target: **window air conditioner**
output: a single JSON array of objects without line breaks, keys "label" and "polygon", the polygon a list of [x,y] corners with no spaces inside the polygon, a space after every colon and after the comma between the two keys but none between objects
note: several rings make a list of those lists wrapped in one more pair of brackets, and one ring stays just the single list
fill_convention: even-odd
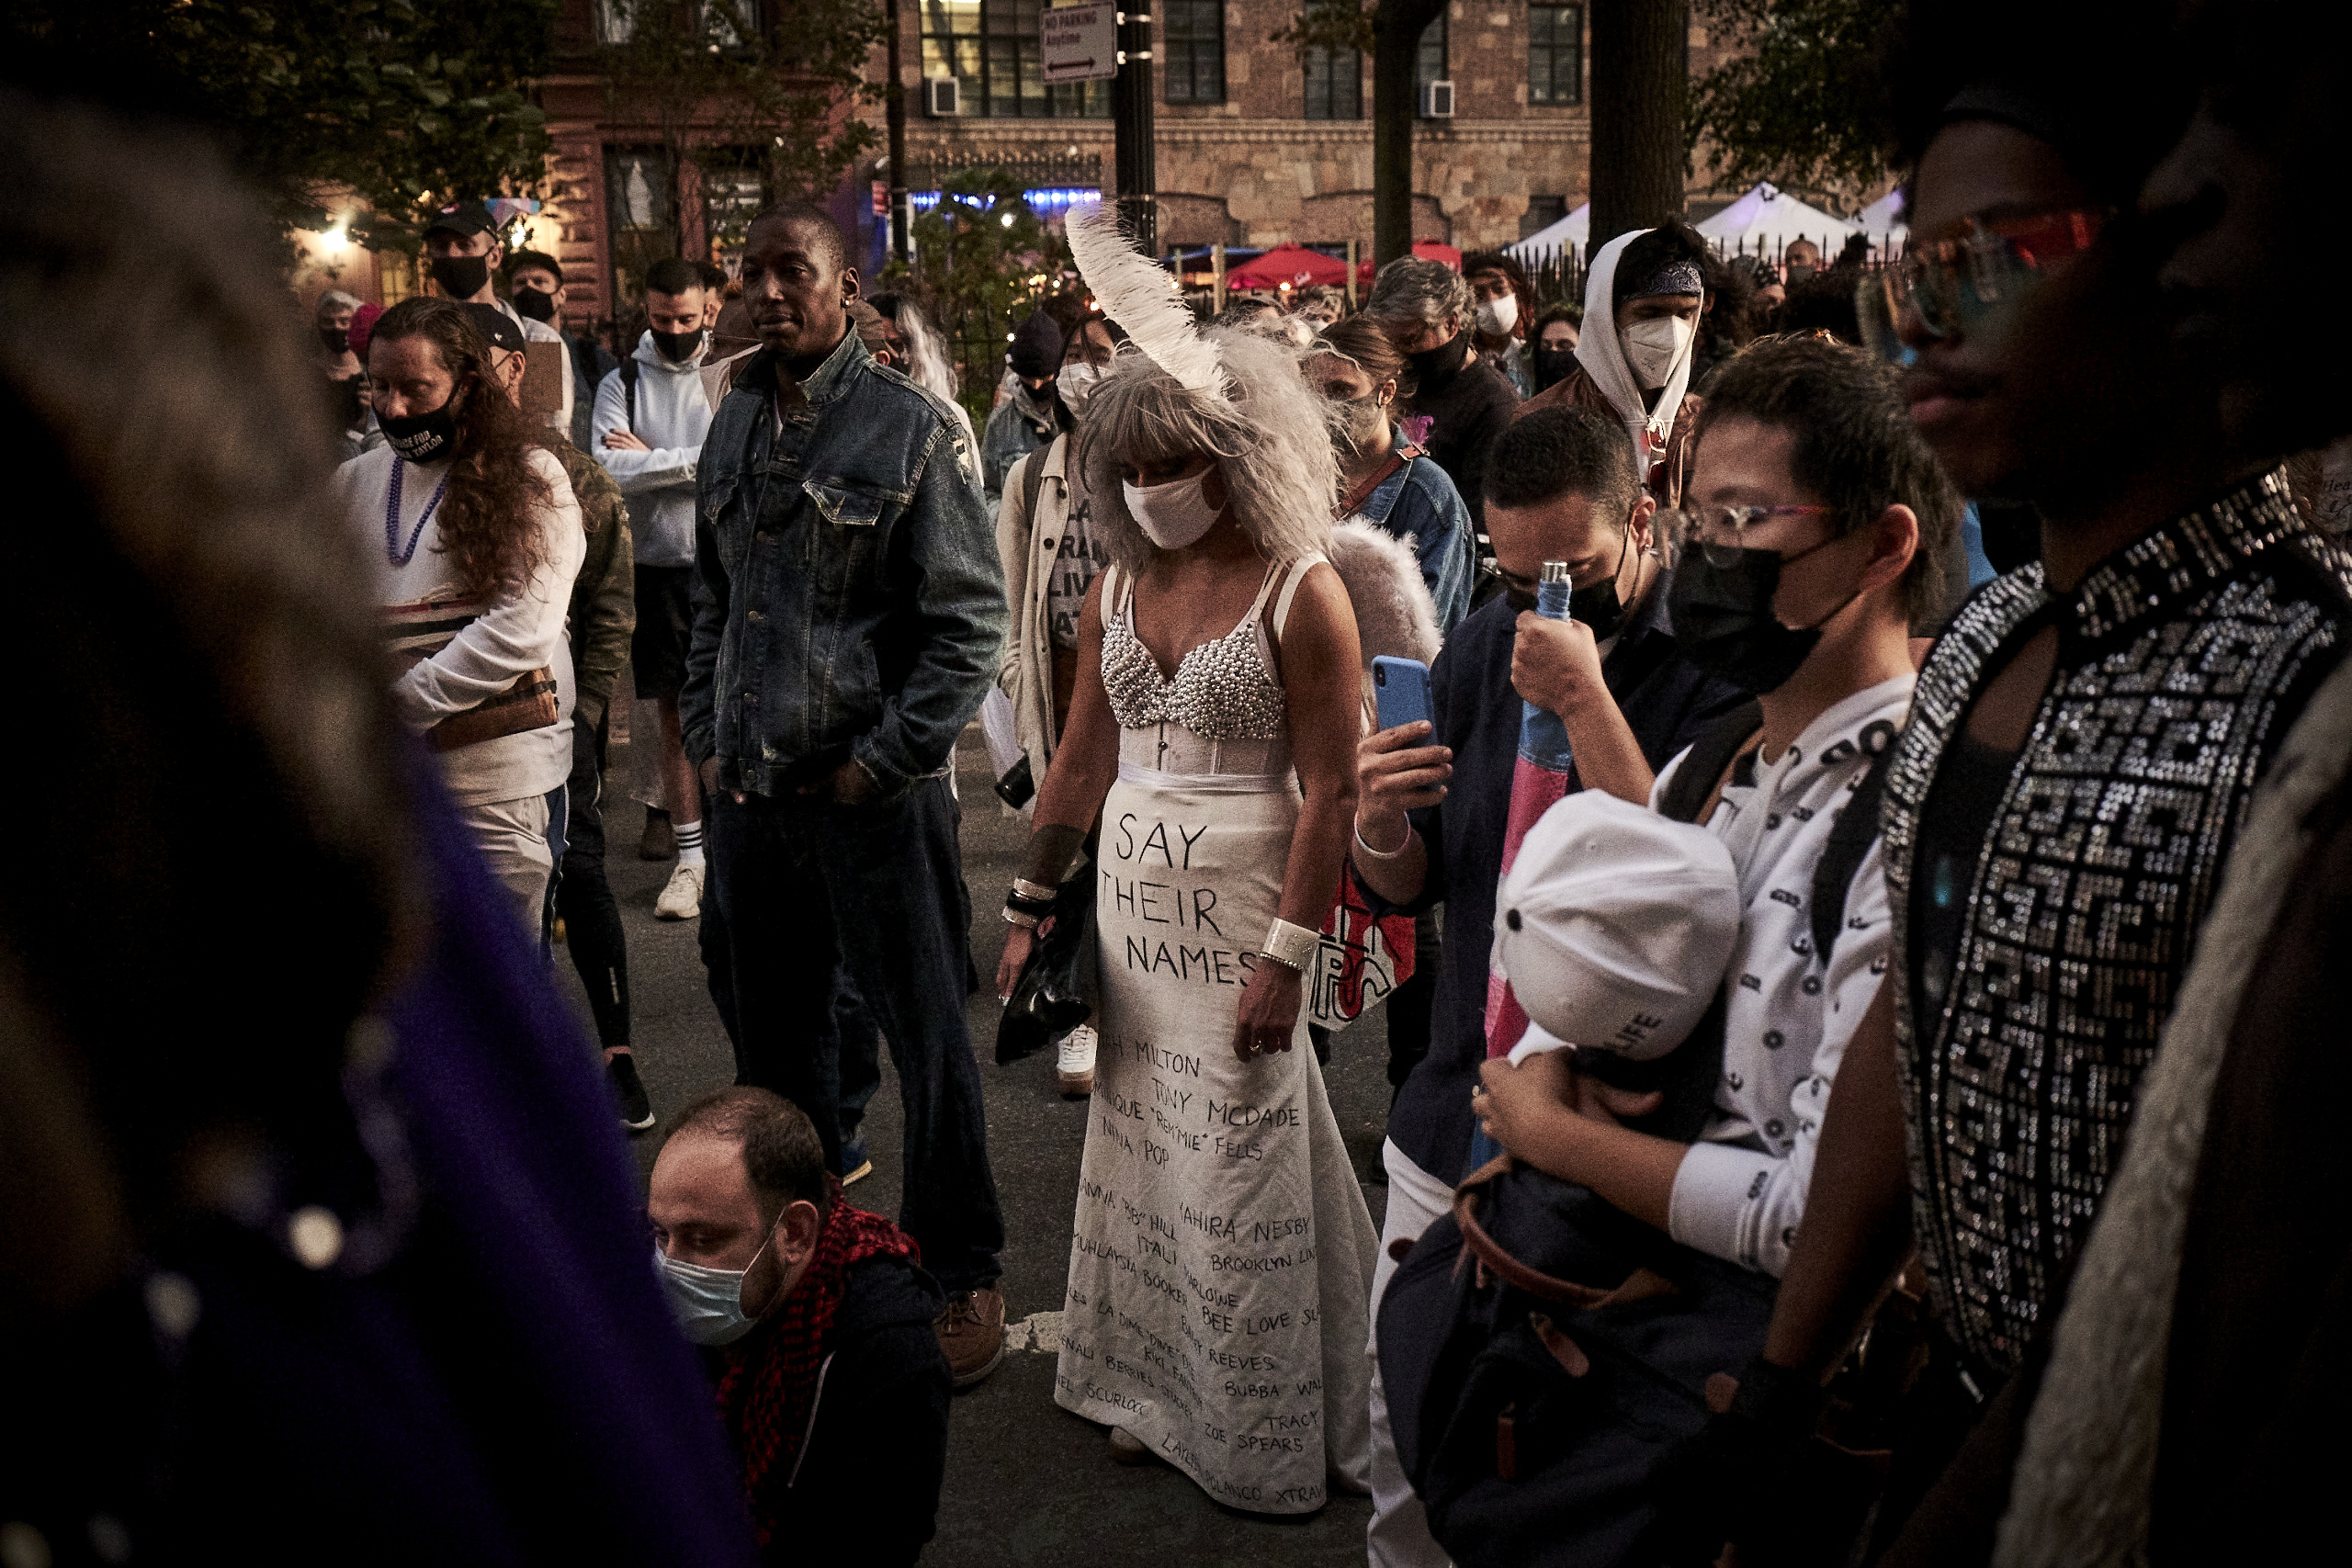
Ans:
[{"label": "window air conditioner", "polygon": [[1426,118],[1440,119],[1454,118],[1454,84],[1450,80],[1435,80],[1421,85],[1420,117]]},{"label": "window air conditioner", "polygon": [[924,102],[927,115],[936,118],[959,116],[959,84],[954,76],[924,79]]}]

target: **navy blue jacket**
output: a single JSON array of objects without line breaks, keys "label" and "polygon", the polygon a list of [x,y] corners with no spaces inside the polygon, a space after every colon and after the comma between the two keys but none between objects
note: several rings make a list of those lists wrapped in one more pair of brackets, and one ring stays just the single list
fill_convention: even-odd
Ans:
[{"label": "navy blue jacket", "polygon": [[[1432,1006],[1430,1049],[1400,1090],[1390,1114],[1388,1135],[1417,1166],[1450,1185],[1461,1179],[1474,1125],[1468,1097],[1486,1053],[1483,1019],[1488,983],[1493,918],[1523,703],[1510,680],[1518,612],[1498,597],[1471,615],[1452,636],[1432,667],[1435,742],[1454,750],[1454,771],[1445,802],[1410,816],[1427,848],[1429,872],[1423,896],[1411,908],[1445,904],[1443,943]],[[1672,574],[1662,572],[1603,661],[1602,675],[1653,771],[1673,758],[1719,715],[1747,700],[1747,694],[1690,665],[1675,649],[1666,608]]]}]

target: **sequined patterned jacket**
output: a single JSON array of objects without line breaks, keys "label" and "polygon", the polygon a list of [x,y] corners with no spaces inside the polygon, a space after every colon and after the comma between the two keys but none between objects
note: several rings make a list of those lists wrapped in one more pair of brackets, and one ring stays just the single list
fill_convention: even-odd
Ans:
[{"label": "sequined patterned jacket", "polygon": [[[2352,632],[2352,558],[2309,530],[2275,472],[2148,533],[2099,565],[2064,600],[2048,592],[2038,562],[1994,581],[1967,603],[1928,657],[1886,787],[1883,849],[1895,931],[1899,1067],[1905,1106],[1915,1226],[1943,1326],[1968,1357],[1997,1377],[2014,1371],[2119,1159],[2138,1080],[2153,1052],[2251,791],[2312,689],[2335,668]],[[1917,865],[1923,807],[1976,694],[2026,642],[2053,623],[2059,635],[2054,674],[2001,795],[1961,911],[1951,976],[1924,976],[1917,934],[1928,890]]]}]

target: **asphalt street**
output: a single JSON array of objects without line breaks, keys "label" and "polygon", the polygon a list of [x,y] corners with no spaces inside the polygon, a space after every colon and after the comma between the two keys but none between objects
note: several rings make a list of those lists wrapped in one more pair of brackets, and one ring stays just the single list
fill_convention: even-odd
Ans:
[{"label": "asphalt street", "polygon": [[[1085,1102],[1058,1096],[1050,1053],[1000,1069],[992,1059],[998,1005],[987,986],[967,1011],[986,1086],[989,1146],[1008,1233],[1002,1280],[1013,1348],[994,1377],[956,1398],[937,1536],[922,1561],[964,1568],[1082,1562],[1100,1568],[1158,1563],[1351,1565],[1363,1562],[1369,1500],[1343,1495],[1305,1519],[1236,1512],[1208,1499],[1188,1478],[1166,1467],[1125,1469],[1112,1462],[1102,1429],[1057,1407],[1051,1397],[1057,1331],[1084,1131]],[[625,798],[631,760],[625,745],[611,758],[617,784],[608,788],[608,873],[628,931],[638,1062],[659,1116],[733,1080],[731,1051],[707,994],[694,922],[657,922],[651,911],[672,867],[636,857],[643,809]],[[974,892],[973,955],[983,976],[992,976],[1006,930],[996,913],[1026,830],[989,793],[987,758],[975,728],[957,750],[966,880]],[[1326,1084],[1359,1178],[1376,1169],[1388,1099],[1383,1018],[1374,1010],[1337,1038]],[[885,1079],[865,1122],[876,1174],[849,1190],[854,1203],[895,1217],[900,1191],[900,1122],[896,1079],[886,1060]],[[632,1140],[642,1180],[659,1144],[660,1125]],[[558,975],[586,1023],[585,1001],[568,958],[559,953]],[[1387,1189],[1368,1181],[1362,1186],[1377,1226]]]}]

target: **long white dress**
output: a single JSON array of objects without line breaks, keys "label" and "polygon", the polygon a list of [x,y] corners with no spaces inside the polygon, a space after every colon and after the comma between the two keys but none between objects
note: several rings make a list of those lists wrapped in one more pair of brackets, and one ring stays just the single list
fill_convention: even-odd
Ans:
[{"label": "long white dress", "polygon": [[1097,863],[1102,1032],[1075,1225],[1056,1390],[1059,1404],[1097,1421],[1125,1427],[1224,1504],[1251,1511],[1295,1515],[1321,1507],[1330,1481],[1362,1492],[1369,1478],[1367,1306],[1377,1242],[1301,1018],[1290,1050],[1242,1062],[1230,1047],[1241,991],[1277,909],[1300,800],[1266,626],[1278,635],[1307,560],[1275,569],[1235,631],[1191,651],[1170,682],[1133,632],[1132,580],[1105,581],[1104,684],[1122,728],[1120,775],[1105,800]]}]

